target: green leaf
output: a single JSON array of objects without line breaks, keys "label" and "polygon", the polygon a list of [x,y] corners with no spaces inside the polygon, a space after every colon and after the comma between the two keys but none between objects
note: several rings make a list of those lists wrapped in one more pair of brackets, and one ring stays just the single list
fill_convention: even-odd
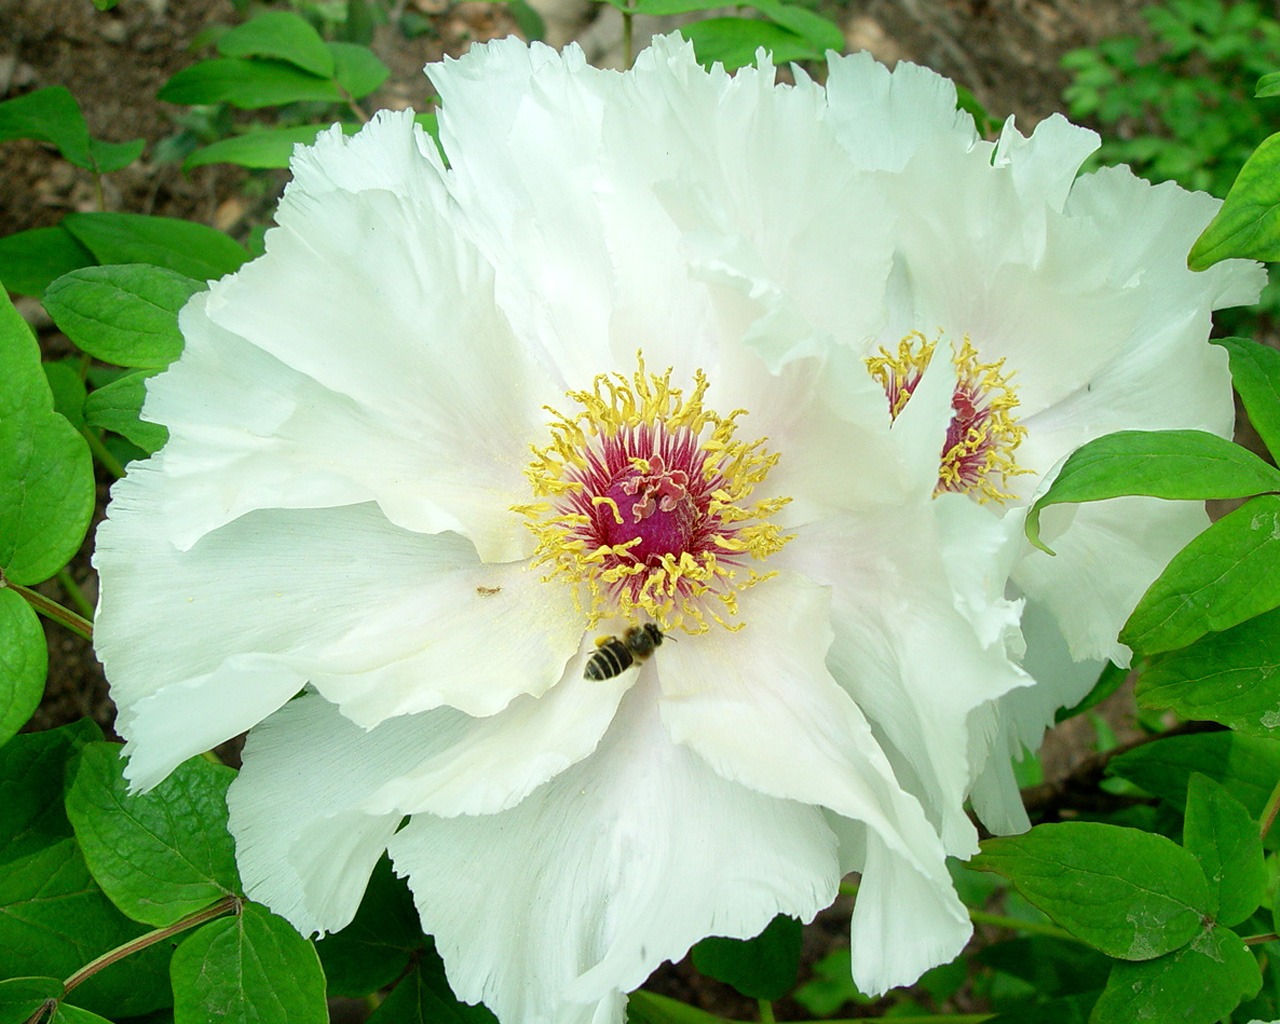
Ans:
[{"label": "green leaf", "polygon": [[1280,774],[1280,742],[1221,731],[1168,738],[1144,745],[1112,759],[1107,766],[1108,774],[1119,776],[1179,807],[1185,804],[1191,775],[1198,771],[1220,783],[1234,797],[1242,803],[1252,817],[1259,817]]},{"label": "green leaf", "polygon": [[840,27],[828,19],[804,7],[775,0],[751,0],[751,5],[772,21],[809,41],[820,51],[833,50],[840,53],[846,44]]},{"label": "green leaf", "polygon": [[799,965],[802,934],[802,928],[799,920],[783,915],[776,916],[760,935],[750,940],[742,940],[718,937],[704,939],[692,948],[693,965],[701,973],[726,983],[750,998],[772,1000],[780,999],[795,986]]},{"label": "green leaf", "polygon": [[1098,438],[1077,449],[1067,460],[1051,487],[1035,501],[1027,515],[1025,532],[1034,545],[1052,554],[1051,550],[1040,540],[1039,521],[1042,510],[1056,504],[1097,501],[1127,495],[1146,495],[1160,498],[1196,500],[1245,497],[1280,489],[1280,472],[1247,450],[1213,434],[1189,430],[1162,431],[1122,431]]},{"label": "green leaf", "polygon": [[66,273],[95,263],[94,255],[62,226],[27,230],[0,238],[0,280],[8,290],[25,295],[40,296],[50,283]]},{"label": "green leaf", "polygon": [[82,168],[92,170],[93,166],[88,153],[89,132],[80,107],[68,89],[62,86],[51,86],[0,103],[0,141],[19,139],[33,139],[54,145],[65,159]]},{"label": "green leaf", "polygon": [[64,417],[78,430],[84,425],[83,407],[88,394],[85,385],[76,366],[76,361],[68,358],[54,362],[43,362],[42,367],[52,395],[54,410]]},{"label": "green leaf", "polygon": [[1280,72],[1273,72],[1262,76],[1258,81],[1255,93],[1255,98],[1265,98],[1280,95]]},{"label": "green leaf", "polygon": [[330,42],[327,45],[334,59],[335,67],[334,77],[339,85],[355,100],[370,94],[380,87],[390,74],[390,69],[366,47],[354,43]]},{"label": "green leaf", "polygon": [[1280,496],[1264,495],[1253,499],[1213,524],[1180,551],[1148,589],[1120,633],[1120,639],[1142,655],[1149,655],[1184,647],[1209,633],[1228,629],[1280,606]]},{"label": "green leaf", "polygon": [[253,56],[277,58],[288,62],[315,76],[330,77],[334,70],[333,58],[320,35],[304,18],[290,11],[267,11],[224,34],[217,42],[218,52],[224,57],[232,58]]},{"label": "green leaf", "polygon": [[[183,165],[185,170],[209,164],[226,163],[253,168],[288,168],[296,145],[312,145],[319,133],[328,129],[329,125],[301,125],[275,129],[261,130],[222,140],[196,150],[189,155]],[[353,134],[361,126],[353,124],[342,124],[343,134]]]},{"label": "green leaf", "polygon": [[163,782],[145,794],[130,794],[122,773],[121,747],[113,742],[88,745],[81,753],[66,799],[66,810],[94,878],[117,907],[130,918],[158,927],[165,927],[240,889],[232,839],[227,830],[226,790],[236,773],[196,756],[177,767]]},{"label": "green leaf", "polygon": [[1244,734],[1260,736],[1280,735],[1280,611],[1276,609],[1223,632],[1210,635],[1191,646],[1162,657],[1138,678],[1137,695],[1141,707],[1172,708],[1185,718],[1220,722]]},{"label": "green leaf", "polygon": [[627,1024],[724,1024],[724,1018],[703,1011],[678,1000],[643,990],[631,992],[628,998],[627,1011]]},{"label": "green leaf", "polygon": [[1222,207],[1191,248],[1187,263],[1191,270],[1204,270],[1224,259],[1237,257],[1271,261],[1280,258],[1280,135],[1272,135],[1261,143],[1245,163],[1230,190]]},{"label": "green leaf", "polygon": [[791,993],[793,998],[814,1017],[832,1017],[845,1004],[851,1002],[858,1005],[868,1005],[873,1001],[856,988],[852,978],[851,954],[849,948],[837,948],[813,965],[813,977]]},{"label": "green leaf", "polygon": [[0,746],[8,742],[34,713],[41,699],[47,674],[47,650],[44,632],[35,613],[26,600],[12,589],[0,589]]},{"label": "green leaf", "polygon": [[505,0],[509,12],[523,37],[529,41],[540,41],[544,39],[546,34],[546,26],[541,14],[525,0]]},{"label": "green leaf", "polygon": [[135,372],[127,375],[93,392],[86,401],[84,409],[86,420],[90,426],[112,431],[125,438],[148,455],[157,451],[168,441],[168,429],[163,425],[142,420],[139,415],[147,393],[145,381],[155,374],[147,372]]},{"label": "green leaf", "polygon": [[394,875],[388,858],[384,855],[376,865],[355,918],[347,927],[315,942],[331,994],[360,998],[388,986],[403,974],[409,961],[428,941],[422,934],[419,918],[406,882]]},{"label": "green leaf", "polygon": [[989,967],[1018,978],[1032,986],[1038,994],[1055,996],[1097,991],[1104,987],[1112,961],[1096,951],[1078,943],[1044,936],[1017,938],[996,943],[979,951],[976,959]]},{"label": "green leaf", "polygon": [[225,102],[242,109],[254,109],[304,101],[340,102],[341,94],[332,79],[314,75],[286,62],[265,59],[219,58],[197,63],[179,71],[163,85],[156,96],[164,102],[191,105],[205,105]]},{"label": "green leaf", "polygon": [[[65,978],[100,955],[143,933],[146,928],[123,917],[94,883],[79,852],[62,806],[63,779],[66,766],[84,744],[101,739],[101,731],[89,720],[58,729],[17,735],[0,750],[0,977],[48,976]],[[69,1001],[95,1012],[128,1017],[168,1005],[169,995],[165,969],[169,949],[159,944],[123,959],[92,976],[70,994]]]},{"label": "green leaf", "polygon": [[1188,946],[1149,962],[1116,964],[1107,985],[1090,1018],[1090,1024],[1132,1024],[1137,1021],[1177,1021],[1181,1024],[1217,1024],[1245,998],[1257,994],[1261,985],[1261,975],[1255,958],[1239,937],[1227,929],[1213,927],[1204,931]]},{"label": "green leaf", "polygon": [[142,153],[145,143],[140,139],[124,143],[109,143],[91,138],[79,105],[71,93],[63,86],[51,86],[0,103],[0,142],[15,139],[32,139],[54,145],[66,160],[86,170],[108,173],[131,163]]},{"label": "green leaf", "polygon": [[723,9],[726,5],[715,0],[636,0],[634,6],[629,6],[628,0],[604,0],[620,10],[629,10],[633,13],[654,16],[668,16],[698,11]]},{"label": "green leaf", "polygon": [[1210,886],[1211,896],[1217,907],[1214,915],[1219,924],[1233,926],[1246,921],[1260,905],[1265,895],[1267,876],[1258,824],[1243,806],[1220,785],[1201,773],[1194,773],[1189,783],[1184,830],[1184,847],[1198,859]]},{"label": "green leaf", "polygon": [[347,0],[346,9],[346,15],[343,34],[346,41],[367,46],[372,43],[374,36],[374,19],[370,4],[364,0]]},{"label": "green leaf", "polygon": [[1213,341],[1228,352],[1233,385],[1240,396],[1252,424],[1273,456],[1280,456],[1280,352],[1267,346],[1242,338],[1226,338]]},{"label": "green leaf", "polygon": [[145,139],[138,139],[120,143],[112,143],[90,137],[89,144],[89,153],[92,160],[97,166],[99,173],[109,173],[127,166],[131,164],[140,157],[145,147]]},{"label": "green leaf", "polygon": [[439,957],[432,946],[368,1019],[368,1024],[497,1024],[494,1015],[483,1005],[469,1005],[458,1000],[449,986]]},{"label": "green leaf", "polygon": [[91,458],[84,439],[65,418],[53,411],[52,395],[41,367],[38,346],[32,333],[6,297],[0,293],[0,568],[11,582],[28,585],[47,579],[72,558],[85,536],[96,498]]},{"label": "green leaf", "polygon": [[1093,1006],[1099,995],[1098,990],[1088,993],[1036,1000],[1030,1003],[1007,1009],[986,1020],[983,1024],[1086,1024]]},{"label": "green leaf", "polygon": [[249,258],[247,251],[228,236],[202,224],[171,218],[121,213],[85,213],[66,215],[62,224],[90,250],[100,263],[109,264],[145,263],[166,268],[184,276],[202,281],[217,278],[234,271]]},{"label": "green leaf", "polygon": [[206,923],[184,940],[172,957],[171,972],[174,995],[174,1024],[266,1024],[328,1024],[324,978],[313,945],[299,935],[289,923],[256,903],[246,903],[240,915]]},{"label": "green leaf", "polygon": [[1113,957],[1130,960],[1150,960],[1185,944],[1197,933],[1202,918],[1208,914],[1209,888],[1193,856],[1164,837],[1139,830],[1086,822],[1039,825],[1024,835],[987,840],[969,866],[1005,876],[1027,900],[1076,937]]},{"label": "green leaf", "polygon": [[58,978],[26,977],[0,981],[0,1024],[25,1024],[36,1010],[63,995],[64,985]]},{"label": "green leaf", "polygon": [[769,22],[746,18],[723,17],[701,20],[680,26],[678,32],[693,44],[698,61],[705,66],[720,62],[729,71],[754,64],[757,50],[762,48],[770,53],[775,63],[807,59],[821,59],[822,51],[811,42],[787,29]]},{"label": "green leaf", "polygon": [[42,302],[58,326],[80,349],[103,361],[122,366],[149,369],[163,369],[182,352],[183,342],[177,315],[192,295],[204,289],[204,283],[160,266],[140,264],[89,267],[64,276],[49,287]]}]

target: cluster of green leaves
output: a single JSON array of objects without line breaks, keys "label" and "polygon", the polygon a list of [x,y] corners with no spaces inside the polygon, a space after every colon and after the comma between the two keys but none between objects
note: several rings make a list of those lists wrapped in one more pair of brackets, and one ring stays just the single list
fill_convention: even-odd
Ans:
[{"label": "cluster of green leaves", "polygon": [[1171,0],[1142,10],[1153,40],[1125,35],[1067,53],[1062,62],[1074,79],[1063,95],[1074,118],[1092,120],[1112,129],[1104,139],[1098,156],[1101,163],[1130,163],[1138,173],[1156,181],[1175,180],[1187,187],[1224,197],[1242,163],[1275,124],[1275,106],[1252,102],[1255,81],[1280,65],[1280,21],[1253,0]]},{"label": "cluster of green leaves", "polygon": [[382,862],[351,926],[315,944],[301,937],[290,924],[244,896],[226,823],[226,790],[235,772],[197,757],[187,762],[145,796],[131,793],[121,773],[120,745],[106,742],[90,722],[53,730],[18,736],[0,749],[0,864],[0,998],[1,1024],[97,1024],[142,1014],[180,1024],[211,1021],[322,1024],[327,1021],[326,982],[330,992],[363,995],[394,984],[394,989],[368,1019],[375,1024],[439,1021],[445,1024],[493,1024],[488,1011],[458,1003],[448,988],[438,956],[420,930],[408,890]]},{"label": "cluster of green leaves", "polygon": [[236,27],[217,26],[206,31],[203,38],[214,45],[218,55],[178,71],[159,91],[158,98],[168,103],[219,109],[203,114],[202,123],[230,127],[230,120],[217,115],[226,106],[246,111],[277,107],[275,125],[240,125],[239,132],[188,153],[184,168],[223,162],[256,168],[286,167],[295,144],[310,144],[318,133],[339,119],[340,111],[358,118],[343,125],[346,131],[355,131],[364,115],[355,103],[380,88],[390,71],[367,46],[372,30],[364,0],[354,0],[366,17],[348,17],[341,26],[358,39],[325,40],[309,20],[292,11],[266,10]]},{"label": "cluster of green leaves", "polygon": [[[844,49],[844,37],[838,26],[809,8],[782,0],[752,0],[732,5],[740,9],[751,8],[759,17],[721,16],[695,20],[679,27],[680,33],[693,44],[698,59],[704,66],[719,63],[730,70],[753,64],[759,49],[768,51],[776,63],[806,60],[822,60],[828,50],[839,52]],[[724,9],[726,5],[716,0],[603,0],[630,17],[635,15],[666,16]]]}]

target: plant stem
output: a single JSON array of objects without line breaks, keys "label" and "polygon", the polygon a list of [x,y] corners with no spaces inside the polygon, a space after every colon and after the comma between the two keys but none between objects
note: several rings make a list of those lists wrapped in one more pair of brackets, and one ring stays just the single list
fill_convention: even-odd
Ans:
[{"label": "plant stem", "polygon": [[1280,782],[1278,782],[1270,795],[1262,812],[1260,830],[1261,837],[1265,839],[1273,824],[1280,809]]},{"label": "plant stem", "polygon": [[1257,945],[1275,941],[1280,941],[1280,935],[1272,933],[1249,936],[1242,939],[1243,943],[1247,945]]},{"label": "plant stem", "polygon": [[761,1024],[776,1024],[776,1020],[771,1001],[764,999],[759,999],[758,1004]]},{"label": "plant stem", "polygon": [[363,109],[359,106],[355,99],[335,78],[333,82],[347,106],[354,114],[361,124],[367,124],[370,119]]},{"label": "plant stem", "polygon": [[626,7],[622,10],[623,30],[624,68],[628,70],[632,68],[634,61],[633,14],[632,8],[635,0],[627,0]]},{"label": "plant stem", "polygon": [[241,905],[241,897],[230,895],[191,915],[171,925],[153,930],[135,938],[101,955],[77,971],[64,982],[65,991],[69,992],[88,978],[115,962],[173,935],[218,917],[232,909],[238,913]]},{"label": "plant stem", "polygon": [[57,572],[56,577],[69,599],[83,617],[88,621],[92,621],[94,614],[94,607],[86,598],[66,567]]},{"label": "plant stem", "polygon": [[86,426],[81,428],[81,433],[86,439],[93,454],[104,468],[117,479],[122,478],[125,474],[125,468],[108,450],[96,432]]},{"label": "plant stem", "polygon": [[29,588],[0,578],[0,587],[6,587],[18,593],[39,613],[50,619],[59,623],[87,640],[92,640],[93,627],[90,621],[39,593]]},{"label": "plant stem", "polygon": [[985,924],[1006,929],[1051,937],[1073,942],[1080,942],[1068,932],[1054,925],[1009,917],[972,909],[968,911],[971,919],[975,924]]}]

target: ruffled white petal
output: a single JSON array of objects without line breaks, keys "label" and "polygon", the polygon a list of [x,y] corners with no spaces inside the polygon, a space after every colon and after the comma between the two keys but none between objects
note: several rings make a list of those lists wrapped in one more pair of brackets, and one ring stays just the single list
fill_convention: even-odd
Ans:
[{"label": "ruffled white petal", "polygon": [[397,872],[407,875],[425,927],[434,935],[455,992],[467,1002],[484,1001],[504,1023],[622,1021],[620,994],[638,986],[661,961],[680,958],[694,942],[710,933],[744,938],[758,933],[780,911],[808,920],[834,897],[838,877],[833,837],[817,809],[767,797],[719,778],[688,750],[671,743],[658,720],[655,680],[646,668],[595,754],[566,771],[504,814],[444,819],[418,814],[389,843]]},{"label": "ruffled white petal", "polygon": [[220,282],[184,310],[181,320],[188,354],[152,384],[145,416],[169,426],[173,438],[167,469],[185,480],[172,529],[180,545],[252,508],[334,505],[375,499],[398,525],[425,532],[452,530],[468,536],[487,560],[509,560],[526,555],[531,545],[508,508],[526,495],[527,440],[546,420],[541,406],[559,394],[515,341],[493,298],[492,272],[464,237],[432,145],[406,115],[383,115],[352,139],[325,137],[318,154],[305,151],[267,240],[267,255]]},{"label": "ruffled white petal", "polygon": [[1092,688],[1106,663],[1098,660],[1074,660],[1054,616],[1040,603],[1032,599],[1025,603],[1020,625],[1027,645],[1023,666],[1035,680],[1035,685],[1010,691],[981,711],[989,720],[990,753],[973,785],[971,805],[985,826],[995,834],[1017,834],[1031,827],[1011,764],[1013,757],[1022,758],[1025,751],[1036,753],[1059,708],[1076,706]]},{"label": "ruffled white petal", "polygon": [[[744,593],[740,602],[745,629],[734,635],[714,633],[663,649],[658,668],[663,690],[661,715],[673,739],[697,752],[721,775],[761,793],[830,808],[865,832],[866,870],[873,875],[891,861],[899,863],[893,874],[917,900],[932,906],[920,914],[938,929],[914,949],[959,951],[971,930],[945,869],[943,848],[916,800],[901,789],[860,708],[832,678],[824,663],[832,638],[828,590],[786,572]],[[939,961],[906,954],[890,964],[859,966],[858,984],[875,993],[913,979]],[[860,944],[875,945],[893,932],[874,906],[855,915],[854,929]]]},{"label": "ruffled white petal", "polygon": [[979,138],[971,116],[958,110],[955,84],[932,71],[907,62],[900,62],[893,71],[876,62],[867,51],[830,59],[827,86],[829,118],[841,143],[860,165],[872,170],[900,172],[918,150],[941,139],[954,139],[966,147],[978,144]]},{"label": "ruffled white petal", "polygon": [[1027,553],[1015,568],[1011,579],[1028,597],[1044,604],[1055,616],[1075,659],[1108,659],[1127,666],[1132,653],[1115,638],[1142,595],[1174,555],[1210,523],[1201,503],[1164,501],[1145,497],[1126,497],[1068,508],[1057,506],[1047,509],[1043,518],[1054,557],[1036,549]]},{"label": "ruffled white petal", "polygon": [[305,933],[341,929],[354,913],[371,869],[404,815],[425,812],[445,816],[497,813],[516,805],[544,783],[592,753],[612,719],[630,678],[599,683],[584,681],[579,657],[559,685],[541,698],[520,697],[499,715],[478,719],[447,709],[396,718],[368,732],[354,725],[326,700],[313,692],[292,701],[251,733],[244,752],[244,766],[229,794],[230,827],[237,840],[238,863],[249,895],[271,906]]},{"label": "ruffled white petal", "polygon": [[[97,650],[111,676],[123,734],[146,755],[135,770],[154,782],[195,749],[206,749],[246,728],[278,706],[308,680],[343,704],[344,713],[368,726],[386,717],[446,704],[480,716],[494,713],[520,693],[542,693],[558,679],[581,642],[582,630],[567,591],[543,587],[522,565],[483,565],[468,542],[453,534],[419,535],[395,527],[372,505],[310,510],[264,510],[246,514],[182,552],[165,538],[160,497],[166,484],[161,460],[134,468],[116,487],[108,521],[99,530],[95,563],[104,579],[96,636]],[[180,716],[183,706],[211,705],[211,714]]]},{"label": "ruffled white petal", "polygon": [[869,831],[828,811],[827,820],[840,841],[841,872],[862,872],[851,925],[851,955],[853,979],[861,991],[876,995],[890,988],[913,983],[928,967],[949,962],[963,949],[972,930],[968,925],[957,927],[956,913],[966,914],[962,905],[937,901],[932,880],[920,874]]},{"label": "ruffled white petal", "polygon": [[[1003,577],[988,578],[982,552],[1001,554],[1003,534],[982,542],[984,532],[1001,530],[997,519],[980,514],[968,520],[969,533],[980,540],[967,544],[955,530],[949,538],[940,534],[933,509],[923,506],[886,507],[805,527],[776,560],[831,590],[830,621],[835,631],[826,666],[868,719],[902,786],[919,798],[949,853],[966,856],[976,851],[976,834],[962,808],[969,782],[985,757],[985,746],[975,746],[965,724],[972,711],[1014,688],[1030,684],[1030,680],[1009,658],[1008,635],[1016,620],[1017,608],[988,593]],[[947,573],[967,561],[973,579],[956,593]],[[945,544],[962,543],[962,554],[944,555]]]}]

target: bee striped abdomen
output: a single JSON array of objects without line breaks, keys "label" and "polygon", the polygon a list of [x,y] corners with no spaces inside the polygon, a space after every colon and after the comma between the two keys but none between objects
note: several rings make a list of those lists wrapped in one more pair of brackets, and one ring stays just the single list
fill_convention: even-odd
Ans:
[{"label": "bee striped abdomen", "polygon": [[587,662],[584,675],[588,680],[601,681],[613,678],[619,675],[633,664],[634,657],[623,641],[616,637],[611,637],[591,655]]},{"label": "bee striped abdomen", "polygon": [[625,630],[622,637],[614,636],[604,637],[597,641],[599,647],[587,660],[583,677],[593,681],[602,681],[616,677],[634,664],[646,660],[662,642],[664,635],[659,627],[651,622],[641,626],[632,626]]}]

